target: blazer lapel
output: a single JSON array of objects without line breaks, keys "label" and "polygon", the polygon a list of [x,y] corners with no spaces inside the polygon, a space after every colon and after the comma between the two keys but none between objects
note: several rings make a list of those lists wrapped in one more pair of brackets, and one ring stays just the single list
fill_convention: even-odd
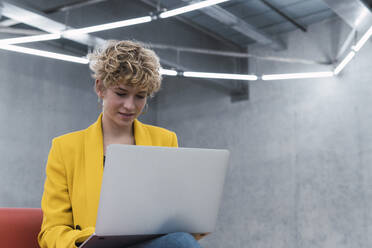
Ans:
[{"label": "blazer lapel", "polygon": [[135,144],[137,145],[148,146],[152,146],[152,141],[151,136],[146,126],[136,119],[134,121],[134,128]]},{"label": "blazer lapel", "polygon": [[85,153],[84,155],[85,159],[86,187],[88,208],[91,209],[94,214],[94,220],[92,220],[95,225],[96,221],[96,216],[98,208],[102,180],[103,172],[103,146],[102,123],[102,115],[101,113],[96,122],[86,129],[85,142]]}]

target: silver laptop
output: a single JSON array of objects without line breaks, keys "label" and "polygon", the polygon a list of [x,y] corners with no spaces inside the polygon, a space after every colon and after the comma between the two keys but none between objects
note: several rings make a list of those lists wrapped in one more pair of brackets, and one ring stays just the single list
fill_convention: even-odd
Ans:
[{"label": "silver laptop", "polygon": [[186,148],[177,148],[142,146],[122,145],[116,144],[108,146],[106,153],[106,159],[101,189],[95,232],[91,237],[80,246],[86,248],[106,247],[121,248],[155,238],[165,234],[174,232],[205,233],[214,231],[218,214],[229,157],[229,151],[225,150]]}]

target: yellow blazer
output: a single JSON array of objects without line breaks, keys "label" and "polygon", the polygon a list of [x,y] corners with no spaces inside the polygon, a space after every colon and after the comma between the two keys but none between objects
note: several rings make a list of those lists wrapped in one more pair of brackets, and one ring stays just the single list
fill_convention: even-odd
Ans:
[{"label": "yellow blazer", "polygon": [[[67,134],[53,139],[46,168],[46,178],[41,205],[43,212],[43,221],[38,239],[41,248],[65,248],[76,247],[75,242],[82,242],[94,233],[100,193],[103,171],[103,156],[102,113],[96,122],[84,130],[79,131]],[[136,119],[134,122],[134,136],[136,145],[178,147],[177,137],[175,133],[162,128],[143,124]]]}]

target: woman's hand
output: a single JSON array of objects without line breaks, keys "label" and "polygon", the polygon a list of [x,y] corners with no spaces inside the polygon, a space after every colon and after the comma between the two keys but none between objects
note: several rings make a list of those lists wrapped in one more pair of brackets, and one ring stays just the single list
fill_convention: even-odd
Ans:
[{"label": "woman's hand", "polygon": [[191,235],[197,240],[199,240],[203,238],[207,235],[211,233],[192,233]]}]

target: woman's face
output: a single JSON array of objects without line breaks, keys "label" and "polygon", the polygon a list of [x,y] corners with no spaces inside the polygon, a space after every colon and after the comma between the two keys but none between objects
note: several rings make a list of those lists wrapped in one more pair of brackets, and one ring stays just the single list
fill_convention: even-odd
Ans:
[{"label": "woman's face", "polygon": [[112,86],[102,90],[97,90],[97,94],[103,101],[103,110],[105,117],[118,127],[130,127],[135,119],[140,115],[146,103],[147,99],[147,93],[146,89],[141,89],[126,85],[122,84],[118,85]]}]

